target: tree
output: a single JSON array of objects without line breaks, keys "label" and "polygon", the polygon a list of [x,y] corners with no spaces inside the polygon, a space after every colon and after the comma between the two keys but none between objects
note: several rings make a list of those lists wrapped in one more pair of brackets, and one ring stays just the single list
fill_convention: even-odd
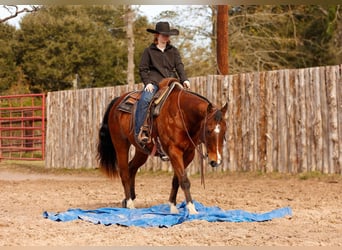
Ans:
[{"label": "tree", "polygon": [[241,5],[230,8],[229,29],[230,73],[238,73],[252,71],[256,71],[271,70],[285,68],[298,68],[325,65],[339,63],[332,58],[335,58],[333,51],[329,50],[333,35],[336,31],[336,25],[335,16],[341,15],[340,9],[333,7],[324,7],[317,5],[253,5],[245,6]]},{"label": "tree", "polygon": [[0,23],[0,93],[3,93],[9,89],[17,80],[16,58],[13,50],[13,46],[15,42],[15,28],[7,24]]},{"label": "tree", "polygon": [[340,5],[339,5],[337,6],[336,7],[336,11],[333,12],[331,20],[332,25],[334,25],[335,30],[336,31],[332,32],[332,37],[331,42],[329,46],[329,51],[333,52],[335,64],[342,64],[342,9]]},{"label": "tree", "polygon": [[8,15],[5,17],[1,19],[0,18],[0,23],[4,23],[11,19],[15,18],[19,15],[25,13],[29,13],[37,11],[41,7],[32,5],[29,7],[27,7],[20,9],[20,7],[16,5],[2,5],[3,8],[7,10]]},{"label": "tree", "polygon": [[134,60],[134,34],[133,30],[134,20],[134,12],[131,7],[128,4],[125,9],[126,9],[125,18],[126,27],[127,47],[127,61],[128,59],[127,66],[127,84],[132,85],[134,84],[134,65],[135,67]]},{"label": "tree", "polygon": [[334,42],[333,38],[338,34],[338,22],[342,14],[342,11],[339,6],[340,5],[332,6],[308,5],[310,6],[293,6],[293,13],[297,28],[297,32],[301,41],[298,45],[298,49],[302,50],[307,56],[301,59],[298,63],[300,63],[305,67],[333,64],[338,64],[336,53],[337,47],[330,49]]},{"label": "tree", "polygon": [[[144,49],[152,43],[152,39],[150,33],[146,32],[146,28],[152,25],[148,23],[147,17],[143,16],[139,16],[136,12],[136,16],[133,29],[134,29],[134,48],[135,46],[134,55],[134,64],[138,66],[140,62],[142,55]],[[139,68],[135,66],[134,70],[134,74],[135,82],[140,84],[141,80],[139,73]]]},{"label": "tree", "polygon": [[[72,82],[78,75],[80,80],[79,88],[125,84],[132,81],[127,78],[133,70],[135,82],[141,82],[138,66],[143,50],[152,43],[153,37],[145,29],[149,27],[153,28],[156,22],[160,20],[170,21],[172,27],[180,29],[180,36],[171,37],[172,43],[176,45],[182,55],[188,77],[212,74],[217,74],[216,43],[218,30],[225,31],[226,29],[217,28],[218,9],[214,6],[191,6],[181,11],[164,11],[151,24],[146,17],[135,14],[133,29],[134,45],[127,42],[128,27],[124,17],[126,13],[123,5],[85,6],[41,6],[39,10],[25,15],[18,30],[0,22],[0,91],[5,91],[18,81],[22,84],[21,77],[23,73],[30,85],[31,91],[37,92],[67,89],[72,88]],[[342,63],[341,35],[342,25],[340,5],[326,7],[315,5],[242,5],[229,7],[229,44],[222,47],[229,49],[229,73],[233,74],[242,72],[304,67]],[[127,51],[134,48],[134,65]],[[220,48],[217,53],[224,52]]]},{"label": "tree", "polygon": [[220,74],[227,75],[229,70],[228,63],[228,5],[218,5],[217,8],[218,9],[217,14],[217,41],[216,52],[217,56],[218,72]]},{"label": "tree", "polygon": [[213,21],[213,15],[215,14],[216,8],[212,6],[204,5],[191,5],[187,8],[182,8],[182,10],[166,11],[160,13],[160,15],[155,18],[154,23],[160,20],[164,20],[170,22],[171,26],[180,29],[180,35],[176,37],[171,37],[172,43],[176,45],[181,53],[188,77],[201,76],[199,75],[217,74],[215,45],[216,43],[216,38]]},{"label": "tree", "polygon": [[[118,16],[118,11],[122,14],[121,10],[106,8],[102,6],[93,8],[80,6],[53,6],[49,7],[44,7],[38,12],[33,15],[28,15],[23,18],[21,24],[21,29],[18,36],[19,43],[17,50],[20,64],[23,70],[30,82],[32,91],[49,91],[67,89],[72,87],[72,82],[77,74],[80,78],[80,87],[108,86],[112,85],[125,84],[126,76],[126,69],[127,58],[123,48],[125,44],[122,37],[123,31],[117,28],[114,17]],[[104,13],[100,17],[95,14],[100,12]],[[120,25],[122,27],[122,19]]]}]

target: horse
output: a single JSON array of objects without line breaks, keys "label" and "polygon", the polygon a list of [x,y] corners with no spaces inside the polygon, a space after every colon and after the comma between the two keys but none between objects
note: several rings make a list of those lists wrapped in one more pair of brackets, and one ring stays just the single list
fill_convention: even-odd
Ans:
[{"label": "horse", "polygon": [[[182,85],[178,84],[174,88],[165,101],[158,116],[154,117],[151,126],[152,128],[151,137],[158,140],[163,150],[168,156],[173,169],[173,175],[170,196],[169,195],[170,212],[175,214],[179,212],[176,206],[176,199],[179,185],[185,194],[186,206],[190,214],[197,214],[190,192],[190,182],[187,176],[186,168],[192,161],[199,146],[204,144],[207,153],[202,156],[208,158],[209,164],[213,167],[217,167],[221,165],[223,161],[223,143],[225,138],[226,128],[225,115],[228,104],[226,103],[222,108],[218,108],[203,96],[189,90],[184,89]],[[121,202],[123,207],[133,209],[136,196],[135,189],[135,179],[137,171],[147,160],[154,146],[153,141],[147,146],[151,151],[148,152],[140,147],[135,139],[133,121],[134,112],[129,113],[119,110],[118,106],[129,93],[126,93],[113,99],[109,104],[103,117],[102,123],[99,132],[99,139],[97,149],[97,157],[100,167],[108,177],[120,177],[124,190],[125,199]],[[159,87],[171,82],[177,82],[177,79],[168,78],[161,81]],[[129,149],[132,144],[135,148],[135,154],[129,162]]]}]

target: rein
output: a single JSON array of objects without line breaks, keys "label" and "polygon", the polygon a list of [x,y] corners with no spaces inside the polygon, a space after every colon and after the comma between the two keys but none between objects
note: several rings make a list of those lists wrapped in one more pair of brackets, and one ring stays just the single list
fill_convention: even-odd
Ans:
[{"label": "rein", "polygon": [[[181,118],[181,119],[187,135],[190,141],[200,156],[201,158],[201,185],[203,185],[205,189],[204,170],[204,161],[207,157],[207,153],[203,154],[203,147],[201,143],[198,148],[190,136],[188,128],[186,126],[184,118],[183,112],[180,107],[180,98],[181,94],[184,90],[182,88],[178,95],[178,103],[177,101],[179,112],[180,110]],[[202,125],[201,126],[200,130],[202,130],[201,133],[204,139],[200,138],[207,148],[205,137],[205,126],[207,122],[208,118],[208,114],[206,114],[204,124]]]}]

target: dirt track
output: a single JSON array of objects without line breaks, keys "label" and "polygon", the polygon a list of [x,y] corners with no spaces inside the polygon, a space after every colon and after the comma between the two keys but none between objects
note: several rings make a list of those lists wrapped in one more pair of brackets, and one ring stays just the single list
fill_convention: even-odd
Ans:
[{"label": "dirt track", "polygon": [[[203,221],[188,222],[168,228],[146,228],[96,225],[82,221],[75,221],[63,223],[53,222],[42,217],[42,211],[58,212],[73,208],[91,209],[107,206],[119,206],[123,196],[122,188],[119,180],[113,181],[107,179],[95,171],[44,171],[40,166],[36,167],[0,163],[0,246],[105,246],[111,245],[120,246],[198,246],[308,246],[342,246],[342,176],[320,176],[306,178],[307,176],[262,175],[242,173],[206,174],[206,189],[201,186],[199,177],[191,176],[192,194],[194,199],[208,206],[216,205],[224,209],[241,209],[251,212],[266,212],[280,207],[291,206],[294,216],[261,223],[211,223]],[[167,202],[171,183],[171,173],[138,173],[136,207],[147,207]],[[178,201],[184,200],[183,192],[179,192]]]}]

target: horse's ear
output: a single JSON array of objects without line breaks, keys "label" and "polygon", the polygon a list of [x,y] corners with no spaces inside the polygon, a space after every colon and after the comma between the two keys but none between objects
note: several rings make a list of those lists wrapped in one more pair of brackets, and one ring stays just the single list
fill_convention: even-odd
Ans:
[{"label": "horse's ear", "polygon": [[222,112],[224,116],[227,111],[228,107],[228,102],[226,102],[226,104],[221,108],[221,112]]}]

